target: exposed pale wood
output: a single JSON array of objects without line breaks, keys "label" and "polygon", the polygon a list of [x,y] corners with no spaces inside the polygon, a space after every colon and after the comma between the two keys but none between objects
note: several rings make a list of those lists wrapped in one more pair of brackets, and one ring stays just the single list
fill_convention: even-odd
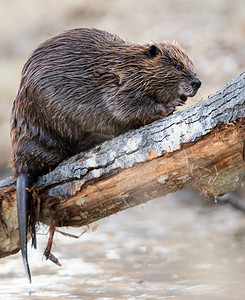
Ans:
[{"label": "exposed pale wood", "polygon": [[[87,152],[74,156],[46,175],[39,178],[33,193],[34,199],[41,201],[40,221],[49,224],[51,216],[56,226],[79,226],[87,224],[109,215],[155,198],[181,189],[185,187],[194,187],[198,189],[208,197],[216,197],[234,190],[245,182],[244,142],[245,138],[245,73],[232,80],[220,91],[210,98],[185,110],[136,130],[99,145]],[[11,178],[0,183],[1,214],[0,233],[0,257],[15,253],[19,248],[16,208],[15,184]]]}]

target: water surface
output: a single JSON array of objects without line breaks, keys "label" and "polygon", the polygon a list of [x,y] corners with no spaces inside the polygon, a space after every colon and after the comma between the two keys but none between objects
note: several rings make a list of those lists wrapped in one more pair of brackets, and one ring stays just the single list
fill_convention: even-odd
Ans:
[{"label": "water surface", "polygon": [[[207,205],[199,200],[195,201],[183,201],[183,194],[179,193],[170,197],[157,199],[136,208],[130,209],[100,221],[97,229],[92,233],[93,224],[89,230],[78,239],[67,237],[60,234],[56,234],[52,253],[58,257],[62,267],[58,267],[51,262],[43,259],[42,254],[48,239],[46,227],[39,231],[38,242],[38,250],[30,249],[29,253],[32,275],[32,284],[30,285],[25,277],[20,254],[5,258],[0,260],[0,299],[65,299],[69,298],[84,299],[188,299],[245,299],[244,283],[245,279],[245,224],[244,215],[228,206],[221,206],[217,204]],[[65,232],[80,234],[85,229],[79,228],[74,230],[64,228]]]}]

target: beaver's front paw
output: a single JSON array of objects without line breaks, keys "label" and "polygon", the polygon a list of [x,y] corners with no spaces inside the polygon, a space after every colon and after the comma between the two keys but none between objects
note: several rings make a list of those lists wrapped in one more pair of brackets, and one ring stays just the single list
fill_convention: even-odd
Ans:
[{"label": "beaver's front paw", "polygon": [[168,114],[173,113],[175,110],[176,112],[176,106],[182,106],[186,103],[183,100],[179,99],[175,99],[173,100],[172,100],[167,104],[166,109]]}]

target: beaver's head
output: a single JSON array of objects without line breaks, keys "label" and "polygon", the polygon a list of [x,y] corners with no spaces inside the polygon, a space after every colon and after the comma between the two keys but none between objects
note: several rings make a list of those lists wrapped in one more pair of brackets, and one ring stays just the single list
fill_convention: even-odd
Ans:
[{"label": "beaver's head", "polygon": [[148,65],[148,70],[150,76],[149,85],[153,91],[156,91],[155,96],[157,101],[166,103],[175,99],[181,99],[182,101],[186,101],[188,97],[193,97],[197,92],[201,85],[201,82],[197,76],[192,62],[182,48],[175,42],[165,42],[161,43],[155,43],[147,47]]}]

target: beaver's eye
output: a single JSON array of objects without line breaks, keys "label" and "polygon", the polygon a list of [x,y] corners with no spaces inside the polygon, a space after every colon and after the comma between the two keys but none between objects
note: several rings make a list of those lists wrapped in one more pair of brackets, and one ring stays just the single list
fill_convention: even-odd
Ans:
[{"label": "beaver's eye", "polygon": [[180,65],[176,65],[176,69],[180,71],[182,70],[182,67]]}]

